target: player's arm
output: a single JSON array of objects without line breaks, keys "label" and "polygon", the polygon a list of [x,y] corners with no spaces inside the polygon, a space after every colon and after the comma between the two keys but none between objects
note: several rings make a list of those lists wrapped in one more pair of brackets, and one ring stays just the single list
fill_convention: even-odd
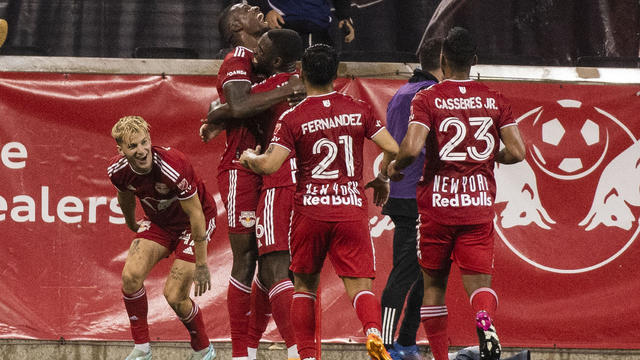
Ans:
[{"label": "player's arm", "polygon": [[496,162],[504,164],[511,164],[523,161],[526,155],[526,149],[518,128],[516,124],[503,127],[500,130],[501,139],[505,146],[502,150],[499,151],[495,158]]},{"label": "player's arm", "polygon": [[297,76],[292,76],[286,85],[282,86],[270,91],[252,94],[251,91],[251,86],[250,82],[240,81],[227,82],[224,86],[223,89],[228,109],[222,110],[219,114],[213,113],[208,121],[214,122],[219,121],[218,116],[224,116],[228,114],[232,118],[245,118],[255,115],[268,109],[274,105],[286,100],[290,102],[294,101],[299,97],[305,94],[305,89],[301,80]]},{"label": "player's arm", "polygon": [[395,157],[398,151],[398,145],[395,140],[385,128],[383,128],[371,139],[383,152],[383,157],[380,166],[380,170],[376,178],[372,180],[365,185],[365,188],[373,188],[374,192],[374,196],[373,198],[375,206],[382,206],[387,201],[389,193],[389,178],[387,175],[387,169],[389,164]]},{"label": "player's arm", "polygon": [[197,193],[185,200],[180,200],[180,204],[183,210],[189,219],[191,230],[191,239],[194,243],[195,266],[194,279],[194,295],[197,296],[204,294],[209,289],[211,289],[210,274],[207,265],[207,252],[206,229],[206,221],[199,198]]},{"label": "player's arm", "polygon": [[393,181],[398,181],[402,179],[404,175],[402,172],[405,168],[412,164],[419,155],[424,144],[429,131],[427,127],[419,123],[411,122],[413,123],[409,123],[407,132],[400,146],[400,148],[395,160],[390,163],[388,169],[388,175]]},{"label": "player's arm", "polygon": [[117,196],[118,202],[124,216],[127,227],[134,232],[137,232],[140,226],[136,221],[135,216],[135,209],[136,205],[135,198],[135,194],[130,191],[118,191]]},{"label": "player's arm", "polygon": [[271,174],[278,170],[287,158],[289,154],[289,150],[281,146],[275,145],[272,143],[264,154],[260,154],[260,146],[257,146],[256,149],[246,149],[241,156],[239,160],[243,166],[251,170],[255,173],[261,175],[266,175]]}]

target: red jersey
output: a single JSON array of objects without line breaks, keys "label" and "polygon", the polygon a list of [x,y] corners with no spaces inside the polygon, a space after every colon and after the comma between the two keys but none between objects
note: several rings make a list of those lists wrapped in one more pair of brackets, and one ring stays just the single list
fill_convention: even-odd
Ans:
[{"label": "red jersey", "polygon": [[494,214],[493,206],[496,192],[496,185],[493,171],[496,157],[500,146],[500,129],[506,126],[515,126],[510,105],[500,93],[491,90],[484,84],[470,80],[460,81],[446,80],[417,93],[411,104],[410,123],[416,123],[426,127],[429,131],[426,141],[426,157],[422,180],[418,183],[417,194],[419,212],[431,218],[436,222],[447,225],[477,224],[492,221]]},{"label": "red jersey", "polygon": [[298,181],[295,199],[295,211],[313,219],[330,222],[359,220],[367,216],[367,202],[362,183],[363,147],[365,138],[371,139],[384,128],[382,121],[375,118],[371,106],[364,102],[336,92],[308,97],[293,108],[283,114],[276,127],[271,143],[285,148],[296,153],[298,169],[297,177]]},{"label": "red jersey", "polygon": [[[291,186],[297,182],[295,176],[296,168],[295,151],[291,151],[288,157],[280,168],[273,174],[263,176],[263,189]],[[290,108],[287,101],[282,101],[254,118],[257,121],[263,133],[259,140],[260,144],[265,151],[267,147],[267,141],[272,138],[277,122],[281,115]],[[297,73],[279,73],[272,76],[252,87],[252,93],[258,93],[270,91],[287,84],[290,76],[297,76]]]},{"label": "red jersey", "polygon": [[138,198],[145,214],[148,219],[161,227],[172,230],[181,231],[190,226],[189,218],[182,209],[179,200],[185,200],[194,196],[197,192],[205,217],[216,217],[216,207],[213,199],[206,189],[203,182],[195,174],[192,166],[183,153],[171,148],[152,146],[153,162],[151,171],[146,174],[138,174],[130,167],[125,157],[119,155],[111,159],[108,169],[108,176],[115,187],[120,191],[132,191]]},{"label": "red jersey", "polygon": [[[254,122],[249,121],[249,119],[232,119],[225,124],[226,134],[226,146],[220,164],[218,168],[219,172],[232,169],[248,171],[241,166],[238,160],[243,151],[248,148],[255,148],[257,143],[256,138],[258,132]],[[221,103],[226,103],[223,89],[224,85],[230,82],[238,81],[242,81],[251,83],[253,78],[252,67],[253,51],[239,45],[226,55],[224,60],[219,69],[216,86]]]}]

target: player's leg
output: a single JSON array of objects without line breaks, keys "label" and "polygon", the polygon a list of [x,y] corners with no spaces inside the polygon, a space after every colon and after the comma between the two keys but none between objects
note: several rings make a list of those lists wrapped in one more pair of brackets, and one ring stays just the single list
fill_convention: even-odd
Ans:
[{"label": "player's leg", "polygon": [[419,262],[422,269],[424,293],[421,310],[421,322],[426,333],[430,348],[435,360],[448,360],[448,337],[447,330],[448,312],[445,300],[445,296],[450,265],[450,256],[453,248],[455,232],[453,228],[435,223],[425,216],[421,216],[419,230],[420,234],[419,253]]},{"label": "player's leg", "polygon": [[255,270],[257,255],[257,249],[255,241],[255,211],[257,206],[261,181],[259,176],[244,171],[230,170],[219,174],[218,178],[221,195],[227,211],[228,219],[229,239],[233,257],[232,269],[229,281],[227,296],[227,303],[229,315],[232,346],[232,358],[240,360],[248,358],[247,345],[248,321],[247,315],[250,311],[251,295],[251,285]]},{"label": "player's leg", "polygon": [[153,238],[160,229],[147,222],[144,227],[152,226],[154,227],[138,234],[138,238],[134,239],[129,250],[122,273],[122,287],[123,299],[130,322],[132,336],[135,344],[134,349],[127,358],[130,360],[151,358],[149,329],[147,320],[148,306],[146,291],[144,287],[144,281],[153,267],[162,259],[170,254],[168,248],[144,237]]},{"label": "player's leg", "polygon": [[316,320],[315,316],[316,296],[319,280],[319,276],[326,254],[328,239],[327,234],[331,229],[328,223],[311,219],[296,212],[293,217],[291,232],[291,263],[290,268],[294,275],[294,292],[291,305],[290,316],[291,324],[294,330],[299,355],[301,359],[316,359],[317,353],[315,339]]},{"label": "player's leg", "polygon": [[422,359],[416,344],[416,340],[417,332],[421,325],[420,310],[422,306],[424,283],[421,271],[412,286],[406,301],[406,306],[402,322],[399,329],[397,339],[394,345],[394,351],[398,354],[398,358],[405,360],[417,360]]},{"label": "player's leg", "polygon": [[[251,293],[250,314],[248,320],[247,348],[248,356],[248,360],[256,360],[259,343],[272,315],[269,300],[269,289],[255,276],[252,285]],[[258,274],[260,267],[258,259]]]},{"label": "player's leg", "polygon": [[461,270],[463,284],[470,299],[471,306],[476,316],[476,327],[480,345],[481,359],[489,359],[494,360],[500,358],[501,346],[495,329],[494,318],[498,303],[497,293],[491,288],[491,276],[493,269],[493,253],[495,236],[493,222],[483,224],[466,226],[459,236],[454,251],[454,258]]},{"label": "player's leg", "polygon": [[[416,234],[416,219],[411,217],[390,215],[394,224],[393,249],[393,266],[389,274],[386,285],[381,297],[382,315],[382,336],[385,346],[389,349],[393,348],[394,337],[407,294],[420,273],[420,268],[417,261],[416,248],[417,243]],[[419,307],[421,303],[421,297],[417,309],[406,309],[404,317],[409,328],[403,330],[405,334],[416,328],[409,325],[416,324],[419,328]],[[405,343],[400,344],[406,346],[415,345],[415,333],[412,340],[405,338]],[[410,322],[406,314],[412,314],[417,317]]]},{"label": "player's leg", "polygon": [[260,256],[259,262],[260,266],[258,274],[261,283],[265,285],[269,289],[268,298],[273,317],[275,322],[288,350],[288,358],[293,359],[299,357],[296,344],[295,336],[291,322],[291,307],[294,291],[294,287],[289,275],[290,256],[288,251],[275,251]]},{"label": "player's leg", "polygon": [[164,291],[164,295],[166,300],[187,329],[189,333],[191,346],[194,351],[191,359],[204,359],[211,360],[215,356],[215,352],[210,344],[205,325],[202,311],[196,303],[190,298],[189,294],[192,287],[195,268],[194,262],[177,258],[172,265],[169,276],[165,284]]},{"label": "player's leg", "polygon": [[288,358],[299,358],[295,338],[290,318],[290,310],[294,288],[289,275],[290,256],[289,245],[295,190],[295,186],[287,187],[271,188],[263,190],[257,213],[256,233],[259,256],[258,280],[268,289],[268,304],[279,331],[288,349]]},{"label": "player's leg", "polygon": [[366,346],[369,354],[374,360],[392,360],[381,339],[381,308],[379,298],[371,291],[372,285],[372,280],[375,276],[375,263],[373,243],[370,235],[368,219],[363,220],[334,223],[333,236],[329,249],[328,255],[336,272],[342,279],[348,296],[351,300],[357,315],[363,326],[363,330],[367,338]]}]

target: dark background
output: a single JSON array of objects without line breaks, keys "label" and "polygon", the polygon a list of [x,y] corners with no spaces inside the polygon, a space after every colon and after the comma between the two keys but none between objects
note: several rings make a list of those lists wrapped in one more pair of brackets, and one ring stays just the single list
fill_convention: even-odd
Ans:
[{"label": "dark background", "polygon": [[[351,43],[338,45],[343,60],[360,61],[416,62],[415,52],[424,37],[443,36],[451,26],[458,25],[468,27],[478,39],[480,64],[639,67],[640,39],[640,0],[359,0],[354,0],[352,8],[357,38]],[[220,0],[0,0],[0,16],[9,22],[9,34],[0,54],[93,57],[112,57],[219,58],[221,46],[217,28],[218,15],[225,6],[236,1]]]}]

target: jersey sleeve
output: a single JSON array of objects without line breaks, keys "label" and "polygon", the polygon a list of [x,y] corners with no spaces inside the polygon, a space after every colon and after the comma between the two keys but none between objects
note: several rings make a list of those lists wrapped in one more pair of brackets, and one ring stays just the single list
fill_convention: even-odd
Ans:
[{"label": "jersey sleeve", "polygon": [[176,193],[179,200],[185,200],[195,195],[197,191],[197,179],[193,167],[183,154],[173,150],[171,155],[161,160],[160,164],[162,173],[163,175],[169,183],[169,188],[175,188]]},{"label": "jersey sleeve", "polygon": [[511,104],[501,95],[499,95],[498,106],[500,110],[500,117],[498,120],[498,129],[505,127],[505,126],[516,125],[516,123],[512,115]]},{"label": "jersey sleeve", "polygon": [[290,111],[284,113],[279,119],[275,126],[273,136],[271,140],[271,144],[282,147],[286,149],[291,152],[295,151],[295,136],[292,131],[290,122],[291,120]]},{"label": "jersey sleeve", "polygon": [[233,81],[244,81],[251,82],[252,67],[251,67],[253,54],[250,50],[243,47],[236,47],[233,52],[229,53],[223,62],[219,70],[217,82],[220,89],[222,89],[226,83]]},{"label": "jersey sleeve", "polygon": [[118,191],[121,192],[127,191],[125,182],[123,176],[121,176],[121,172],[128,164],[126,159],[122,158],[114,157],[111,162],[107,169],[107,173],[111,182]]},{"label": "jersey sleeve", "polygon": [[411,102],[410,112],[409,119],[409,124],[416,123],[427,128],[427,130],[430,130],[432,126],[432,120],[429,109],[429,102],[430,100],[425,89],[416,94]]},{"label": "jersey sleeve", "polygon": [[363,123],[365,127],[365,136],[369,139],[371,139],[377,135],[381,130],[385,128],[385,124],[384,124],[383,120],[377,118],[371,106],[367,105],[367,109],[363,114],[364,118]]}]

